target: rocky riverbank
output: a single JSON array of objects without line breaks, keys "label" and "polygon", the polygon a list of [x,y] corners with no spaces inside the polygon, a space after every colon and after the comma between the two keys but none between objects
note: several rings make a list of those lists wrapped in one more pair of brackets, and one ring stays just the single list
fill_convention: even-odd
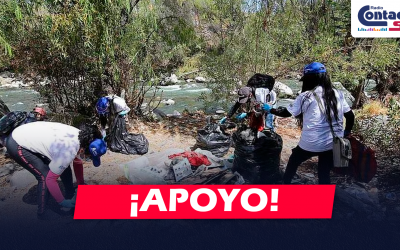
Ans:
[{"label": "rocky riverbank", "polygon": [[31,88],[33,84],[37,84],[44,85],[50,82],[49,81],[48,79],[40,79],[36,82],[32,81],[28,81],[24,80],[24,78],[17,74],[11,72],[5,71],[0,73],[0,88]]}]

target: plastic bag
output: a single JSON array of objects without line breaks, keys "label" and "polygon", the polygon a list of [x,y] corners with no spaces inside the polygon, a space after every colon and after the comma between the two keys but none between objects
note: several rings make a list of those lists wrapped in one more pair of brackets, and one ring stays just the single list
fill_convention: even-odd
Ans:
[{"label": "plastic bag", "polygon": [[150,154],[143,156],[137,158],[131,161],[121,164],[120,166],[124,172],[127,179],[133,184],[167,184],[164,180],[168,173],[170,169],[171,160],[168,159],[168,155],[185,152],[183,149],[178,149],[172,148],[161,152]]},{"label": "plastic bag", "polygon": [[0,135],[7,135],[11,133],[15,128],[23,124],[27,117],[27,113],[26,112],[18,111],[13,111],[15,112],[10,112],[6,115],[3,116],[0,120]]},{"label": "plastic bag", "polygon": [[0,99],[0,117],[1,117],[9,113],[10,111],[6,104]]},{"label": "plastic bag", "polygon": [[210,151],[214,155],[218,157],[223,157],[228,151],[230,147],[232,142],[232,138],[229,134],[225,134],[220,128],[218,124],[207,124],[203,129],[199,129],[197,132],[196,145],[195,143],[194,149],[198,148]]},{"label": "plastic bag", "polygon": [[115,121],[110,134],[106,137],[109,144],[110,150],[114,152],[119,152],[125,154],[137,154],[142,155],[148,153],[149,142],[143,134],[138,134],[128,133],[126,128],[125,121],[124,117],[118,115]]},{"label": "plastic bag", "polygon": [[281,136],[274,132],[268,131],[259,132],[248,128],[242,128],[233,134],[233,140],[235,144],[234,160],[232,170],[237,171],[243,176],[247,183],[256,184],[273,184],[279,182],[281,179],[281,175],[279,170],[280,160],[280,156],[282,149],[282,140]]}]

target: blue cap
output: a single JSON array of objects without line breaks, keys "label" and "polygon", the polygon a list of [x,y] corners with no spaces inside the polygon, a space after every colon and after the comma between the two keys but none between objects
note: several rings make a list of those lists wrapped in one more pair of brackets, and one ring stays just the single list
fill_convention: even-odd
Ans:
[{"label": "blue cap", "polygon": [[316,62],[312,62],[312,63],[305,66],[304,69],[303,74],[306,75],[311,74],[324,73],[326,72],[326,68],[322,63]]},{"label": "blue cap", "polygon": [[92,157],[92,161],[94,166],[97,167],[101,165],[100,157],[105,154],[107,150],[107,146],[104,140],[100,139],[95,139],[89,146],[90,153]]},{"label": "blue cap", "polygon": [[108,113],[109,101],[106,97],[102,97],[97,101],[96,105],[96,109],[98,113],[98,114],[102,115]]}]

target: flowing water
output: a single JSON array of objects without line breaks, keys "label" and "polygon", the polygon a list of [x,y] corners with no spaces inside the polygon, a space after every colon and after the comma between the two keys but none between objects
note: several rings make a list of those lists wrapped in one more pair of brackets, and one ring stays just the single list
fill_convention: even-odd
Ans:
[{"label": "flowing water", "polygon": [[[160,104],[159,109],[168,114],[172,114],[175,110],[181,113],[185,108],[191,112],[200,109],[204,109],[204,106],[202,102],[198,100],[199,96],[203,93],[211,92],[210,88],[209,90],[204,84],[195,83],[197,84],[163,86],[158,88],[163,91],[161,92],[160,90],[157,96],[160,96],[161,100],[166,100],[171,99],[175,101],[175,104],[171,105]],[[293,91],[293,93],[297,93],[300,90],[301,86],[298,81],[294,80],[286,80],[281,82],[290,87]],[[288,106],[293,100],[289,99],[278,99],[278,106]],[[217,102],[214,107],[206,111],[210,112],[214,111],[219,105]]]},{"label": "flowing water", "polygon": [[[196,84],[175,85],[158,87],[163,91],[159,91],[157,95],[162,100],[166,100],[171,99],[175,101],[175,104],[171,105],[160,104],[159,109],[168,114],[172,114],[175,110],[181,112],[186,109],[192,112],[199,109],[204,109],[204,105],[199,99],[200,94],[204,92],[212,92],[203,84],[196,83]],[[43,103],[38,92],[30,89],[20,89],[0,88],[0,98],[4,101],[11,111],[31,111],[35,105],[41,104]],[[301,86],[298,81],[292,80],[281,81],[289,86],[295,94],[299,90]],[[287,106],[293,101],[289,99],[279,99],[278,106]],[[217,103],[214,109],[209,109],[209,112],[215,111],[215,109],[218,105]]]},{"label": "flowing water", "polygon": [[0,99],[3,100],[8,107],[11,111],[31,111],[37,104],[41,104],[40,96],[39,93],[33,90],[29,89],[19,89],[15,88],[11,89],[7,88],[0,88]]}]

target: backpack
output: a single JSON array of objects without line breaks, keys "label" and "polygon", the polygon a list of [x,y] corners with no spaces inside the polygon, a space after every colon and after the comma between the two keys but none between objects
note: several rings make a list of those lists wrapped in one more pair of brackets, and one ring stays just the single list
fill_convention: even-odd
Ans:
[{"label": "backpack", "polygon": [[264,74],[257,73],[251,77],[248,81],[247,85],[248,87],[257,88],[267,88],[271,91],[273,88],[275,83],[275,79],[272,76]]},{"label": "backpack", "polygon": [[10,111],[6,104],[0,99],[0,115],[1,117],[5,115],[10,112]]},{"label": "backpack", "polygon": [[351,174],[357,181],[368,183],[375,175],[377,171],[377,164],[375,155],[375,151],[370,148],[362,143],[354,137],[352,135],[348,138],[351,144],[352,152],[352,158],[349,163]]},{"label": "backpack", "polygon": [[27,113],[22,111],[13,111],[15,112],[11,112],[3,116],[0,120],[0,135],[8,135],[17,127],[24,123],[26,118],[27,118]]}]

